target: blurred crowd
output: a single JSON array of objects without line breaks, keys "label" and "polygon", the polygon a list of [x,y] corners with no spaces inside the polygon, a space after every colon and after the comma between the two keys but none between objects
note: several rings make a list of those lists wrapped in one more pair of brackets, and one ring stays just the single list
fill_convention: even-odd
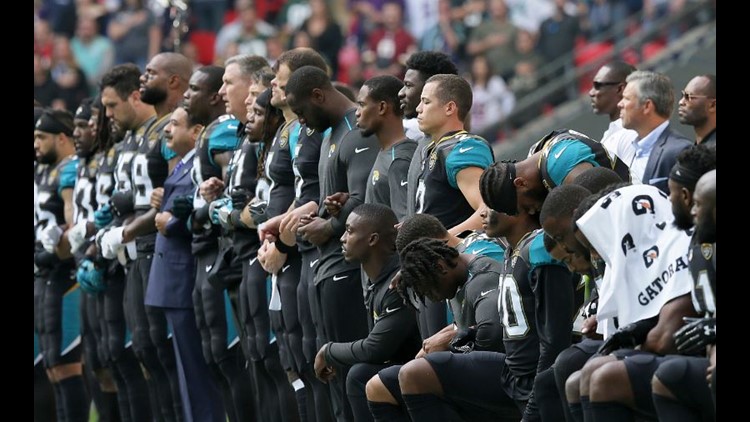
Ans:
[{"label": "blurred crowd", "polygon": [[[148,58],[159,52],[176,51],[188,56],[196,65],[223,64],[226,59],[237,54],[255,54],[265,57],[271,64],[285,50],[296,47],[313,47],[325,57],[332,70],[332,78],[359,90],[364,81],[376,75],[389,74],[402,78],[407,57],[415,51],[442,51],[450,56],[473,88],[472,126],[474,131],[490,138],[514,108],[516,102],[543,84],[577,65],[570,52],[583,49],[589,41],[610,42],[640,29],[647,29],[662,17],[679,12],[689,0],[274,0],[34,0],[35,98],[44,106],[72,109],[84,98],[94,94],[101,75],[113,65],[130,62],[144,67]],[[639,16],[637,22],[618,32],[612,29],[629,16]],[[549,106],[555,106],[567,100],[571,93],[562,92],[549,98]],[[519,127],[544,110],[536,110],[528,116],[521,116],[511,122],[513,127]],[[558,72],[540,74],[538,69],[552,62],[559,64]],[[663,42],[675,38],[684,28],[665,30]],[[641,57],[633,57],[632,62],[642,62]]]}]

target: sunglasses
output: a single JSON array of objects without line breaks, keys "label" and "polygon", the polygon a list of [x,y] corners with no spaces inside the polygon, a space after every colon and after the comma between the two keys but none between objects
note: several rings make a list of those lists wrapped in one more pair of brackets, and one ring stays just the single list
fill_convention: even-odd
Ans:
[{"label": "sunglasses", "polygon": [[681,90],[681,98],[687,101],[688,102],[692,102],[694,99],[699,98],[715,98],[710,96],[704,95],[699,95],[689,94],[683,90],[682,92]]},{"label": "sunglasses", "polygon": [[593,81],[592,86],[593,84],[594,89],[599,90],[603,87],[606,86],[613,86],[618,85],[622,82],[605,82]]}]

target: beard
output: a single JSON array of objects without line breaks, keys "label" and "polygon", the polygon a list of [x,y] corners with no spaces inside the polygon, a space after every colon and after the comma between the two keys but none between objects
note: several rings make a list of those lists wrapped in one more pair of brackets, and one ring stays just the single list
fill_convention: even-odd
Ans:
[{"label": "beard", "polygon": [[692,218],[689,214],[687,215],[684,213],[677,213],[674,215],[675,219],[673,223],[676,228],[683,230],[687,230],[693,227],[693,223]]},{"label": "beard", "polygon": [[57,153],[54,149],[49,151],[46,154],[40,155],[38,159],[40,164],[53,164],[58,161],[57,160],[58,156]]},{"label": "beard", "polygon": [[167,91],[159,88],[146,88],[143,92],[141,96],[141,100],[146,104],[153,105],[161,103],[165,101],[167,97]]}]

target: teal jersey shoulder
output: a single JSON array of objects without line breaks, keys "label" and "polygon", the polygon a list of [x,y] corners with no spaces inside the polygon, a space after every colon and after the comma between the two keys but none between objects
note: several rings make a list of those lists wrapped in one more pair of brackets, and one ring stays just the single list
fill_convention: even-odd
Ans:
[{"label": "teal jersey shoulder", "polygon": [[556,265],[565,267],[564,263],[553,258],[545,248],[543,238],[544,234],[543,230],[539,229],[528,239],[528,243],[524,244],[524,254],[529,268],[529,272],[533,272],[538,267],[548,265]]},{"label": "teal jersey shoulder", "polygon": [[498,239],[491,238],[482,233],[478,233],[474,232],[468,236],[458,245],[457,249],[461,252],[476,255],[482,255],[493,259],[499,262],[504,262],[506,248],[502,245]]},{"label": "teal jersey shoulder", "polygon": [[554,183],[558,186],[562,185],[564,180],[573,168],[579,164],[585,162],[589,163],[596,167],[601,166],[596,160],[596,154],[590,147],[580,140],[570,139],[565,139],[554,143],[550,146],[546,156],[546,165],[548,174]]},{"label": "teal jersey shoulder", "polygon": [[74,187],[77,174],[77,168],[79,160],[77,157],[71,159],[66,163],[63,164],[59,169],[59,175],[58,194],[62,192],[63,189],[70,188]]},{"label": "teal jersey shoulder", "polygon": [[456,177],[459,172],[465,168],[470,167],[479,167],[484,169],[490,166],[494,161],[493,153],[486,141],[475,137],[468,137],[458,142],[447,155],[446,160],[446,173],[448,177],[448,181],[451,187],[458,189]]}]

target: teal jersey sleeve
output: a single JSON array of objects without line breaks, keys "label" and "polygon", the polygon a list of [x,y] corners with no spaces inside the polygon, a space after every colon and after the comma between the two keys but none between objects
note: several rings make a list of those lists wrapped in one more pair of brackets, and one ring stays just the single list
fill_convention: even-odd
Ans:
[{"label": "teal jersey sleeve", "polygon": [[457,143],[450,152],[446,158],[446,172],[449,183],[452,187],[458,189],[456,177],[459,172],[465,168],[470,167],[478,167],[485,169],[491,165],[494,161],[493,154],[487,143],[479,139],[472,138],[468,138]]},{"label": "teal jersey sleeve", "polygon": [[58,190],[59,195],[64,189],[69,188],[73,188],[75,184],[77,173],[78,159],[76,158],[71,160],[60,168]]},{"label": "teal jersey sleeve", "polygon": [[161,149],[161,153],[163,157],[166,161],[168,161],[177,156],[176,152],[175,152],[170,148],[167,146],[167,142],[166,137],[162,139]]},{"label": "teal jersey sleeve", "polygon": [[585,162],[591,163],[594,167],[598,167],[595,154],[590,147],[583,142],[571,139],[558,142],[551,146],[546,159],[547,172],[554,183],[558,186],[562,185],[565,178],[576,165]]},{"label": "teal jersey sleeve", "polygon": [[219,123],[212,129],[208,139],[208,154],[209,160],[212,165],[216,165],[212,156],[217,152],[232,151],[236,149],[238,145],[239,139],[237,135],[239,120],[235,119],[228,119]]},{"label": "teal jersey sleeve", "polygon": [[542,231],[540,230],[534,239],[532,239],[529,245],[529,260],[528,264],[529,270],[529,276],[538,266],[555,265],[566,267],[564,263],[553,258],[549,253],[544,246],[543,238],[544,236]]}]

